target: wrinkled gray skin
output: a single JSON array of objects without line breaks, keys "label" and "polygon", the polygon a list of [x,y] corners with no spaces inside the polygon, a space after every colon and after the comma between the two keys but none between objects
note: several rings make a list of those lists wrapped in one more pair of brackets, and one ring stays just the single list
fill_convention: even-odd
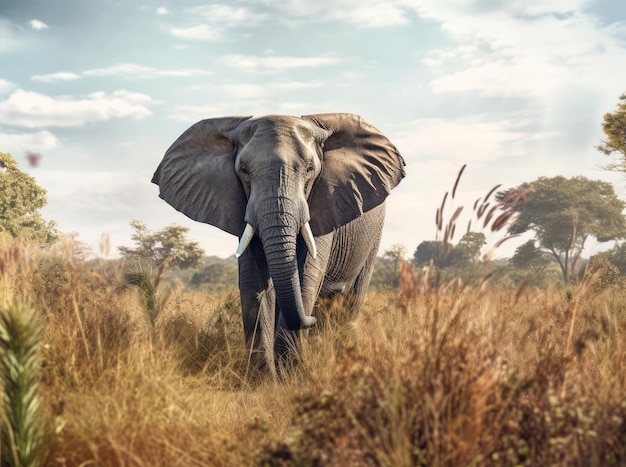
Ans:
[{"label": "wrinkled gray skin", "polygon": [[[287,362],[298,353],[299,330],[316,324],[312,315],[317,297],[343,296],[347,314],[354,316],[363,302],[379,245],[385,212],[384,199],[404,176],[404,161],[390,141],[377,130],[359,117],[351,114],[322,114],[301,117],[272,115],[258,118],[230,117],[203,120],[186,130],[167,151],[152,180],[160,186],[160,196],[175,208],[193,219],[213,225],[241,238],[248,223],[255,232],[248,246],[239,244],[239,281],[244,329],[251,362],[254,367],[275,374],[275,363]],[[309,225],[313,235],[315,246],[302,237]]]}]

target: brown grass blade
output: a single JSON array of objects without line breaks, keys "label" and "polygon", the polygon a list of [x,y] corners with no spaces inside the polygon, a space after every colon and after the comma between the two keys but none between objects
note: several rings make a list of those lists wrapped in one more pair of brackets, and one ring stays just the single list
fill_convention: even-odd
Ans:
[{"label": "brown grass blade", "polygon": [[468,164],[464,164],[460,170],[458,174],[455,182],[453,187],[452,194],[452,199],[454,199],[459,182],[464,171],[467,165]]}]

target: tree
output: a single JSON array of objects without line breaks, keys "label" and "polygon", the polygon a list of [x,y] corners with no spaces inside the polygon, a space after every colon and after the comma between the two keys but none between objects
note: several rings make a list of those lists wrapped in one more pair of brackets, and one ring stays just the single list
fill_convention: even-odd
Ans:
[{"label": "tree", "polygon": [[468,232],[462,237],[457,245],[445,244],[441,241],[424,241],[419,244],[414,254],[414,264],[419,267],[427,265],[432,260],[434,265],[441,268],[452,267],[462,267],[475,263],[478,259],[481,249],[486,243],[486,238],[484,234],[479,232]]},{"label": "tree", "polygon": [[54,222],[47,222],[41,216],[39,210],[47,204],[46,190],[39,186],[31,176],[19,170],[15,161],[10,154],[0,152],[0,232],[5,232],[14,238],[23,238],[47,245],[53,243],[59,235]]},{"label": "tree", "polygon": [[186,234],[190,229],[173,224],[151,233],[144,222],[133,220],[129,223],[134,231],[131,238],[135,243],[135,248],[122,246],[117,248],[125,259],[135,259],[148,262],[159,267],[164,261],[169,259],[169,266],[183,269],[196,266],[204,255],[204,251],[199,246],[197,242],[193,242],[186,239]]},{"label": "tree", "polygon": [[616,155],[619,157],[619,161],[607,165],[608,170],[614,170],[622,172],[626,172],[626,92],[619,97],[619,104],[614,112],[605,113],[603,120],[602,128],[607,138],[601,145],[597,146],[598,150],[609,156]]},{"label": "tree", "polygon": [[428,264],[432,261],[436,264],[441,255],[443,248],[443,242],[439,241],[422,241],[417,247],[414,253],[414,264],[418,267],[424,266]]},{"label": "tree", "polygon": [[458,263],[475,264],[479,257],[482,247],[487,244],[485,234],[481,232],[466,232],[460,240],[458,244],[453,248],[460,252]]},{"label": "tree", "polygon": [[399,284],[399,280],[398,261],[406,256],[406,246],[402,244],[394,244],[380,256],[377,256],[369,286],[374,289],[381,289],[385,287],[397,287]]},{"label": "tree", "polygon": [[[548,252],[561,268],[563,280],[567,283],[577,267],[586,240],[590,237],[594,237],[600,242],[624,238],[626,231],[626,222],[623,215],[624,202],[617,198],[612,185],[607,182],[591,180],[582,176],[568,178],[557,176],[552,178],[542,177],[531,183],[525,183],[515,188],[497,193],[496,198],[506,208],[511,209],[518,214],[507,230],[513,235],[533,230],[541,248]],[[515,205],[513,201],[521,196],[526,198],[525,203]]]},{"label": "tree", "polygon": [[522,269],[530,269],[536,275],[537,280],[541,280],[544,273],[550,261],[550,259],[547,254],[537,247],[534,240],[528,240],[527,242],[517,248],[511,259],[511,264],[517,268]]},{"label": "tree", "polygon": [[191,278],[190,283],[197,287],[203,285],[214,290],[221,290],[236,286],[238,275],[238,269],[237,262],[230,259],[223,259],[216,257],[205,258],[205,264],[195,272]]}]

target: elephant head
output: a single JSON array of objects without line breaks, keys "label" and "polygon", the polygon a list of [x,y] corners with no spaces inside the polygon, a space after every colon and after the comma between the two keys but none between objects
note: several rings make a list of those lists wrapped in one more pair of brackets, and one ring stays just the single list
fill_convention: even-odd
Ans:
[{"label": "elephant head", "polygon": [[301,234],[311,257],[316,255],[315,237],[328,234],[382,203],[404,175],[404,162],[392,143],[375,128],[356,115],[338,113],[297,117],[274,115],[256,118],[248,117],[228,117],[203,120],[190,127],[168,149],[152,180],[160,189],[160,197],[190,218],[213,225],[241,238],[236,255],[242,255],[254,234],[260,239],[276,293],[276,300],[287,327],[294,330],[313,325],[315,319],[305,313],[302,302],[297,256],[297,239]]}]

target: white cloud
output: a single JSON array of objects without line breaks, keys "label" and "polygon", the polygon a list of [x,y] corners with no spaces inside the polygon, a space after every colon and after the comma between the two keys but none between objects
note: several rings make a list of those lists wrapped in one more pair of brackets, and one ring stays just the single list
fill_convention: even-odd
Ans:
[{"label": "white cloud", "polygon": [[499,61],[488,63],[479,66],[471,67],[456,73],[445,75],[430,82],[432,89],[435,94],[450,92],[467,92],[476,91],[485,96],[519,96],[528,97],[548,95],[568,79],[568,71],[557,66],[545,63],[536,63],[520,61],[513,63]]},{"label": "white cloud", "polygon": [[47,24],[42,21],[36,19],[32,19],[29,23],[32,29],[38,30],[42,30],[50,28]]},{"label": "white cloud", "polygon": [[8,92],[16,87],[16,85],[10,81],[6,80],[0,78],[0,95],[6,94]]},{"label": "white cloud", "polygon": [[104,77],[115,76],[138,75],[145,74],[153,71],[153,69],[145,66],[129,63],[124,63],[106,67],[88,70],[82,72],[83,75],[87,76]]},{"label": "white cloud", "polygon": [[161,16],[165,16],[170,14],[170,11],[165,7],[158,7],[156,10],[156,14]]},{"label": "white cloud", "polygon": [[319,0],[315,2],[310,2],[303,0],[288,0],[284,1],[268,0],[268,4],[275,8],[278,12],[285,13],[293,19],[311,22],[337,21],[350,23],[365,28],[375,28],[404,26],[409,23],[409,16],[415,8],[410,0]]},{"label": "white cloud", "polygon": [[332,65],[338,63],[340,59],[328,56],[314,57],[265,56],[229,55],[222,58],[221,62],[229,66],[248,72],[276,72],[301,68],[307,68]]},{"label": "white cloud", "polygon": [[461,6],[456,1],[424,0],[416,7],[421,17],[437,20],[457,43],[459,47],[433,51],[422,62],[440,75],[430,82],[434,92],[476,92],[490,96],[547,96],[565,83],[599,89],[607,87],[607,78],[612,80],[610,92],[614,92],[620,78],[623,82],[624,74],[612,73],[606,77],[606,64],[626,62],[626,52],[616,26],[605,27],[585,10],[587,2],[583,0],[550,0],[514,1],[488,8],[475,3],[467,3]]},{"label": "white cloud", "polygon": [[182,69],[178,70],[157,70],[155,74],[159,76],[170,77],[185,77],[200,76],[204,76],[213,74],[213,72],[205,70],[197,69]]},{"label": "white cloud", "polygon": [[166,70],[130,63],[124,63],[106,67],[82,71],[82,75],[90,77],[112,77],[135,78],[139,79],[174,76],[177,77],[184,77],[208,75],[212,73],[206,70],[194,69]]},{"label": "white cloud", "polygon": [[345,2],[352,4],[344,7],[334,5],[330,11],[330,18],[355,24],[362,27],[369,28],[395,27],[405,25],[409,23],[407,16],[407,9],[403,2],[388,1],[378,2],[360,2]]},{"label": "white cloud", "polygon": [[229,5],[213,4],[212,5],[202,6],[190,9],[189,12],[194,15],[198,15],[215,27],[226,26],[231,27],[243,25],[247,26],[256,25],[266,20],[268,15],[256,13],[249,9],[242,7],[233,7]]},{"label": "white cloud", "polygon": [[197,18],[202,18],[204,23],[183,27],[170,28],[170,34],[181,39],[211,41],[223,37],[228,29],[249,28],[268,23],[280,21],[294,27],[303,22],[314,23],[333,21],[352,24],[366,28],[398,27],[409,24],[409,16],[414,10],[409,1],[405,0],[322,0],[315,2],[309,2],[302,0],[289,0],[285,1],[265,0],[263,6],[274,10],[270,13],[260,12],[248,7],[214,4],[191,8],[185,11],[197,22]]},{"label": "white cloud", "polygon": [[[30,76],[32,81],[50,83],[65,81],[71,81],[81,79],[82,76],[103,78],[112,77],[139,79],[152,79],[160,77],[186,77],[211,75],[213,73],[206,70],[190,68],[188,69],[161,69],[130,63],[122,63],[110,66],[94,69],[86,70],[79,74],[72,72],[56,72],[47,74]],[[0,79],[0,94],[14,85],[5,80]]]},{"label": "white cloud", "polygon": [[219,87],[225,94],[235,99],[262,99],[272,95],[280,94],[279,92],[322,87],[327,84],[320,81],[305,82],[293,81],[288,82],[281,82],[261,84],[237,83],[223,85]]},{"label": "white cloud", "polygon": [[170,34],[180,39],[187,40],[212,41],[221,38],[228,29],[239,27],[249,27],[256,26],[264,22],[268,19],[268,15],[254,12],[248,8],[217,4],[202,6],[191,8],[186,11],[195,23],[200,18],[205,22],[185,27],[174,27],[169,30]]},{"label": "white cloud", "polygon": [[80,79],[80,76],[72,72],[56,72],[52,73],[43,75],[33,75],[30,79],[34,81],[40,82],[44,82],[49,83],[63,81],[70,81]]},{"label": "white cloud", "polygon": [[150,97],[144,94],[121,90],[110,93],[100,92],[93,93],[83,98],[77,98],[70,96],[60,96],[52,97],[42,94],[18,89],[5,100],[0,102],[0,124],[30,128],[45,127],[71,127],[82,126],[89,123],[105,121],[115,118],[134,118],[139,119],[151,116],[148,106],[158,103]]},{"label": "white cloud", "polygon": [[402,154],[408,158],[435,159],[439,161],[453,161],[458,164],[469,163],[477,163],[496,160],[506,157],[520,157],[527,153],[527,143],[548,138],[550,134],[538,132],[529,137],[527,128],[530,122],[521,115],[500,116],[496,119],[488,115],[477,115],[458,119],[427,118],[410,122],[398,128],[392,139]]},{"label": "white cloud", "polygon": [[220,29],[211,27],[205,24],[201,24],[195,26],[183,28],[171,28],[170,33],[175,37],[186,40],[191,40],[210,41],[215,40],[221,37],[221,33]]},{"label": "white cloud", "polygon": [[8,152],[12,154],[16,157],[30,151],[37,152],[43,152],[58,147],[59,142],[55,135],[48,131],[43,130],[35,133],[0,133],[0,151]]}]

